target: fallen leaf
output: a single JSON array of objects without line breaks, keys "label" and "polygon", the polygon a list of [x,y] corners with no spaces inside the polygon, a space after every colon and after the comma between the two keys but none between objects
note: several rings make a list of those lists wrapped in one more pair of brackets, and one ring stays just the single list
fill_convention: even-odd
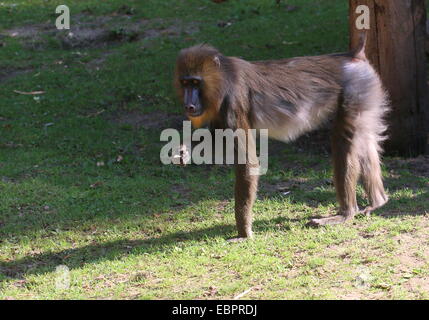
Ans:
[{"label": "fallen leaf", "polygon": [[17,281],[16,281],[12,284],[16,287],[21,288],[25,287],[25,286],[27,282],[26,280],[19,280]]},{"label": "fallen leaf", "polygon": [[295,11],[296,10],[300,7],[292,5],[287,5],[286,7],[286,11],[289,12]]},{"label": "fallen leaf", "polygon": [[215,296],[218,292],[218,289],[214,286],[210,286],[207,291],[202,295],[206,297],[211,297]]},{"label": "fallen leaf", "polygon": [[43,94],[46,92],[44,91],[35,91],[27,92],[16,90],[14,90],[15,93],[25,95],[36,95]]},{"label": "fallen leaf", "polygon": [[237,300],[241,298],[253,290],[253,286],[252,288],[250,288],[239,294],[232,299]]},{"label": "fallen leaf", "polygon": [[91,188],[95,188],[100,186],[104,183],[100,181],[96,182],[95,183],[90,185]]},{"label": "fallen leaf", "polygon": [[103,113],[104,111],[105,113],[105,109],[102,109],[102,110],[89,114],[84,117],[87,117],[88,118],[97,116]]},{"label": "fallen leaf", "polygon": [[389,284],[385,283],[381,283],[376,285],[373,287],[385,290],[391,289],[392,286]]},{"label": "fallen leaf", "polygon": [[287,45],[295,45],[299,43],[300,42],[296,42],[290,41],[292,42],[284,41],[283,40],[282,44]]},{"label": "fallen leaf", "polygon": [[232,25],[232,23],[231,22],[221,21],[217,23],[217,26],[221,28],[228,27]]}]

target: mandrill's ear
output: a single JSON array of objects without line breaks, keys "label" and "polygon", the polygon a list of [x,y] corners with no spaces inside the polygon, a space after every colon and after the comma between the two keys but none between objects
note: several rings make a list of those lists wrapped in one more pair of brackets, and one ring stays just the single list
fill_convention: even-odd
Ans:
[{"label": "mandrill's ear", "polygon": [[221,65],[220,62],[219,56],[215,56],[213,59],[213,61],[218,68],[220,68]]}]

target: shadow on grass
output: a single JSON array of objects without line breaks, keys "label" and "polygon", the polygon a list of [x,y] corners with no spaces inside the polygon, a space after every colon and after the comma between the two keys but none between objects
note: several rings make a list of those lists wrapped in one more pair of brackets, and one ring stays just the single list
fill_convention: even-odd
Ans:
[{"label": "shadow on grass", "polygon": [[[145,253],[166,252],[172,249],[180,242],[193,240],[200,241],[209,238],[222,237],[228,234],[234,234],[236,226],[223,224],[190,232],[176,232],[159,237],[140,240],[120,240],[97,244],[93,244],[78,248],[64,250],[57,252],[47,252],[25,257],[14,261],[6,262],[0,262],[0,272],[6,277],[2,280],[17,279],[22,279],[25,275],[34,274],[38,275],[53,272],[58,265],[66,265],[69,269],[74,269],[82,267],[87,264],[94,263],[104,260],[116,260],[128,255],[139,255]],[[287,224],[300,219],[289,219],[284,217],[280,217],[275,219],[256,221],[254,225],[257,232],[262,232],[274,229],[276,225],[281,223],[286,225],[284,229],[289,230]]]}]

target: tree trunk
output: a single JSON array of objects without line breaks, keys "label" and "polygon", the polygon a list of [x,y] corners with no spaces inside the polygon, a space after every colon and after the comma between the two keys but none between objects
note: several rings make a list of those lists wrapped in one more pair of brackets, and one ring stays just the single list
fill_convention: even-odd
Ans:
[{"label": "tree trunk", "polygon": [[356,13],[356,8],[360,5],[367,5],[370,10],[370,27],[368,31],[367,56],[379,73],[385,86],[389,93],[391,102],[391,111],[388,116],[389,128],[388,132],[389,138],[385,144],[386,153],[404,156],[415,156],[429,151],[428,145],[429,141],[428,131],[429,125],[429,91],[427,79],[427,68],[425,52],[426,26],[426,12],[424,0],[402,0],[398,1],[374,0],[349,0],[350,10],[350,46],[355,47],[359,40],[359,35],[365,30],[358,30],[356,26],[356,20],[362,13]]}]

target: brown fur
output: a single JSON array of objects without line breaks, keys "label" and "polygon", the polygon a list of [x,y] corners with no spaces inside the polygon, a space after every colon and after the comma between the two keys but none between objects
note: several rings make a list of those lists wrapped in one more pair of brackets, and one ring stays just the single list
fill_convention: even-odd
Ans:
[{"label": "brown fur", "polygon": [[[371,204],[363,212],[368,213],[386,203],[387,199],[382,183],[379,154],[381,150],[379,143],[384,139],[383,134],[386,128],[382,119],[387,109],[387,100],[385,91],[378,76],[365,57],[365,37],[357,48],[349,53],[266,61],[249,62],[238,58],[223,56],[218,50],[206,45],[201,45],[182,50],[177,60],[175,82],[179,96],[183,96],[179,76],[198,76],[202,78],[201,98],[204,111],[203,115],[197,118],[190,118],[196,128],[207,124],[217,128],[243,128],[268,129],[271,137],[279,140],[290,141],[309,131],[317,128],[329,119],[334,118],[334,127],[332,137],[332,147],[334,171],[334,180],[340,207],[338,216],[321,219],[313,219],[311,224],[318,225],[341,223],[352,219],[358,211],[356,196],[356,186],[360,175]],[[251,212],[257,189],[257,177],[249,175],[249,165],[236,165],[235,207],[237,226],[240,237],[250,237],[252,233],[251,228]]]}]

